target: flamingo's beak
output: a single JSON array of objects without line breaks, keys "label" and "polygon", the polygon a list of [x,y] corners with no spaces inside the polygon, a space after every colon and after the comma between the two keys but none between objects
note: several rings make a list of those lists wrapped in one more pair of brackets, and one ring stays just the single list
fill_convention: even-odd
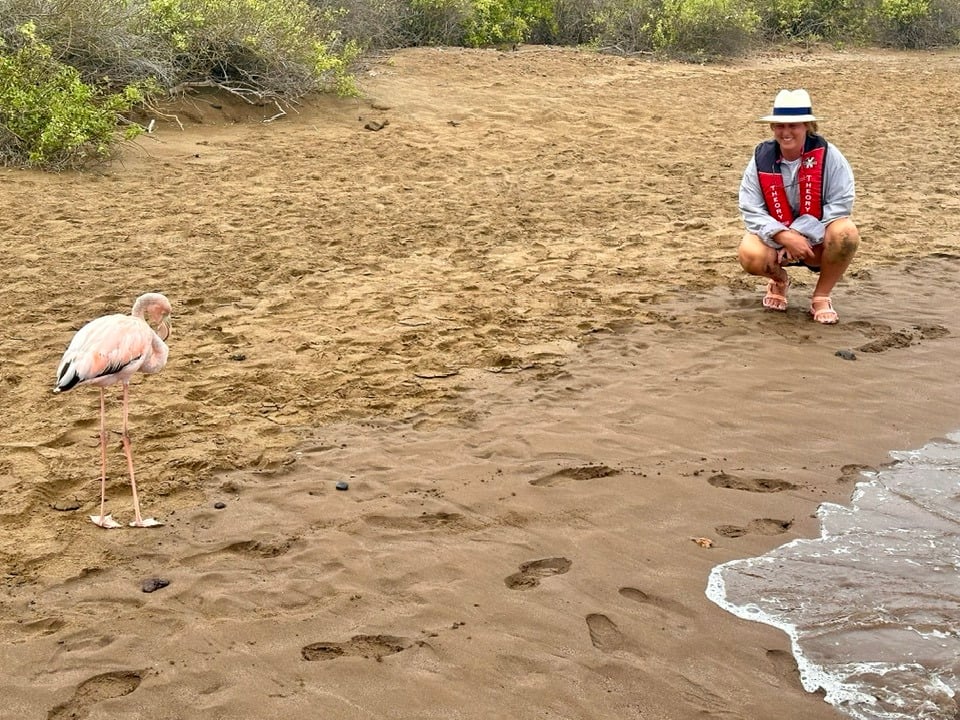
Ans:
[{"label": "flamingo's beak", "polygon": [[172,327],[171,322],[168,316],[164,316],[161,320],[157,329],[157,333],[160,338],[165,341],[169,337]]}]

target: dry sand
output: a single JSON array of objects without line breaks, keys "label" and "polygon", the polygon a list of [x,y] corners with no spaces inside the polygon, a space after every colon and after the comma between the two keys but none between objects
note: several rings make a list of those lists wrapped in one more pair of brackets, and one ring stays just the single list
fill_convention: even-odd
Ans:
[{"label": "dry sand", "polygon": [[[421,49],[383,57],[362,76],[365,100],[324,100],[266,125],[257,121],[276,111],[199,99],[177,110],[183,129],[167,119],[102,172],[60,175],[0,170],[1,382],[6,418],[0,433],[0,668],[2,718],[258,718],[725,718],[803,720],[840,717],[820,696],[803,692],[783,633],[727,615],[703,596],[710,567],[815,533],[817,503],[848,500],[859,470],[958,427],[960,178],[960,53],[823,52],[759,58],[718,67],[654,63],[559,49],[524,48],[516,52]],[[842,148],[857,172],[863,249],[834,297],[842,324],[818,327],[805,314],[812,276],[795,270],[791,309],[783,316],[760,309],[760,282],[741,273],[733,255],[742,230],[736,207],[736,186],[777,88],[808,87],[828,137]],[[54,370],[72,333],[95,315],[127,310],[138,293],[166,292],[176,308],[169,364],[161,375],[134,381],[132,429],[144,510],[166,523],[154,530],[101,530],[85,520],[98,503],[97,394],[87,387],[52,396]],[[133,514],[119,439],[111,436],[108,506],[121,521]],[[170,585],[146,594],[141,582],[159,576]],[[118,391],[109,406],[111,428],[120,427]]]}]

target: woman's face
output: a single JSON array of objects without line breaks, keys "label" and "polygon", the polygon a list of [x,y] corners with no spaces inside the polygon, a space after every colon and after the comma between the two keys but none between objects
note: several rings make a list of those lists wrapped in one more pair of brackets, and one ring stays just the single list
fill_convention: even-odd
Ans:
[{"label": "woman's face", "polygon": [[807,123],[798,122],[796,123],[771,123],[771,129],[775,138],[779,145],[784,158],[788,160],[799,158],[803,151],[807,130]]}]

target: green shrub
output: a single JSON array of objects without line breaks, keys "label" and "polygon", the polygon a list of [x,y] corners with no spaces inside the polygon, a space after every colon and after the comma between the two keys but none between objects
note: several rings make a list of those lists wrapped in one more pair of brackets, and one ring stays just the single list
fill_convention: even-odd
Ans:
[{"label": "green shrub", "polygon": [[930,0],[879,0],[878,15],[881,37],[894,44],[901,44],[906,47],[914,46],[914,36],[916,29],[924,23],[930,16]]},{"label": "green shrub", "polygon": [[764,37],[776,41],[784,39],[814,43],[822,42],[861,43],[870,41],[870,17],[877,0],[764,0],[755,4]]},{"label": "green shrub", "polygon": [[[35,27],[29,23],[19,28],[21,45],[13,51],[5,41],[0,46],[0,159],[9,164],[56,168],[79,166],[93,160],[107,157],[118,138],[118,121],[121,114],[143,100],[139,90],[130,85],[123,93],[109,94],[102,93],[83,82],[78,71],[54,58],[50,47],[37,39]],[[130,126],[130,135],[139,132],[138,126]]]},{"label": "green shrub", "polygon": [[392,49],[430,43],[420,43],[416,34],[410,32],[418,23],[409,20],[415,13],[409,0],[311,0],[312,4],[327,15],[334,13],[337,17],[337,26],[345,43],[350,42],[361,48],[388,48]]},{"label": "green shrub", "polygon": [[478,47],[498,47],[526,42],[535,34],[541,39],[553,37],[556,29],[553,14],[553,0],[409,0],[409,9],[404,18],[403,45],[444,45]]},{"label": "green shrub", "polygon": [[592,24],[595,29],[593,44],[603,48],[623,53],[652,52],[654,48],[654,31],[662,9],[662,0],[603,0],[593,16]]},{"label": "green shrub", "polygon": [[[527,23],[527,32],[522,42],[541,44],[554,44],[558,41],[559,25],[558,9],[563,11],[563,0],[529,0],[520,7]],[[581,0],[584,6],[589,7],[592,0]],[[589,16],[582,15],[583,19]]]},{"label": "green shrub", "polygon": [[740,54],[748,47],[759,25],[759,18],[753,9],[746,6],[739,0],[665,0],[662,13],[657,20],[653,35],[655,49],[670,56],[694,60],[709,60]]},{"label": "green shrub", "polygon": [[922,48],[940,45],[956,44],[960,36],[958,28],[958,17],[960,13],[955,3],[938,3],[934,0],[879,0],[876,15],[877,25],[876,40],[882,44],[902,48]]},{"label": "green shrub", "polygon": [[420,46],[432,46],[439,45],[462,46],[466,43],[465,28],[471,7],[468,0],[409,0],[410,13],[406,16],[404,25],[406,37],[409,45]]},{"label": "green shrub", "polygon": [[594,45],[598,32],[596,19],[600,11],[601,0],[553,0],[551,18],[546,27],[542,24],[534,29],[531,38],[532,42],[560,45]]},{"label": "green shrub", "polygon": [[337,24],[341,11],[335,8],[320,9],[303,0],[147,0],[148,10],[145,31],[175,52],[175,78],[180,86],[213,81],[239,95],[257,103],[266,99],[295,100],[312,91],[353,91],[348,67],[360,50],[357,42],[343,42]]},{"label": "green shrub", "polygon": [[549,23],[552,18],[552,11],[548,0],[471,0],[471,10],[465,22],[465,40],[468,45],[475,47],[513,45],[525,42],[529,37],[534,27],[540,24]]},{"label": "green shrub", "polygon": [[828,21],[820,10],[821,3],[817,0],[767,0],[763,2],[758,2],[757,7],[761,25],[769,38],[776,40],[783,38],[792,40],[807,39],[818,41],[828,26]]},{"label": "green shrub", "polygon": [[37,39],[51,48],[53,56],[63,63],[76,68],[84,82],[96,86],[121,90],[128,85],[142,83],[152,78],[164,86],[170,79],[172,54],[169,49],[152,42],[138,30],[145,11],[143,0],[0,0],[0,35],[12,43],[19,43],[17,27],[30,23],[34,24]]}]

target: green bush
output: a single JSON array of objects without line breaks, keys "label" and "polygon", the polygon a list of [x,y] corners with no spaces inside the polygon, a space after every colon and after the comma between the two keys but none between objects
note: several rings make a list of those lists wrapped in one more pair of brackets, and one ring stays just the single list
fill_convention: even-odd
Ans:
[{"label": "green bush", "polygon": [[821,2],[817,0],[769,0],[757,3],[758,13],[761,19],[761,25],[768,36],[775,40],[783,38],[791,40],[808,39],[818,40],[824,32],[829,21],[820,10]]},{"label": "green bush", "polygon": [[77,68],[84,82],[99,87],[107,87],[121,90],[128,85],[142,83],[152,78],[160,85],[166,85],[170,79],[172,54],[169,49],[152,42],[137,29],[145,10],[142,0],[0,0],[0,36],[15,44],[19,42],[17,28],[31,22],[34,26],[37,39],[51,48],[53,56],[63,63]]},{"label": "green bush", "polygon": [[[534,35],[541,39],[554,37],[555,29],[552,0],[409,0],[409,10],[404,15],[401,45],[444,45],[478,47],[498,47],[514,45],[526,42]],[[371,45],[375,47],[380,44],[374,39]]]},{"label": "green bush", "polygon": [[763,35],[774,41],[785,39],[789,40],[815,43],[824,41],[850,43],[861,43],[869,40],[869,18],[872,11],[870,6],[878,0],[764,0],[754,4],[759,17]]},{"label": "green bush", "polygon": [[939,2],[935,0],[878,0],[879,4],[876,10],[876,40],[882,44],[902,48],[922,48],[940,45],[956,44],[960,38],[960,10],[953,1]]},{"label": "green bush", "polygon": [[879,0],[878,14],[883,34],[893,38],[894,42],[901,41],[907,46],[912,45],[912,37],[916,29],[929,19],[931,11],[930,0]]},{"label": "green bush", "polygon": [[759,25],[759,18],[755,11],[738,0],[665,0],[653,33],[654,46],[657,51],[675,57],[700,61],[741,54],[748,46]]},{"label": "green bush", "polygon": [[600,10],[602,0],[552,0],[552,16],[548,24],[542,23],[535,27],[531,37],[532,42],[560,45],[595,45],[600,28],[596,23]]},{"label": "green bush", "polygon": [[[0,44],[0,159],[9,164],[57,168],[83,165],[91,160],[107,158],[118,138],[118,122],[121,114],[143,99],[139,91],[131,85],[122,93],[108,94],[100,92],[83,82],[78,71],[54,58],[50,47],[37,39],[34,25],[28,23],[20,28],[21,46],[13,51],[5,41]],[[139,127],[131,125],[127,136],[138,133]]]},{"label": "green bush", "polygon": [[603,0],[593,16],[592,24],[596,29],[593,44],[605,49],[623,53],[651,52],[655,49],[654,32],[658,18],[662,12],[662,0]]},{"label": "green bush", "polygon": [[341,37],[345,43],[352,42],[357,46],[365,49],[374,48],[396,48],[413,46],[432,43],[422,42],[418,28],[421,23],[413,17],[417,14],[409,0],[311,0],[312,4],[328,16],[337,15],[337,27],[342,31]]},{"label": "green bush", "polygon": [[608,52],[664,54],[675,58],[702,61],[739,54],[762,41],[782,42],[892,45],[902,47],[925,47],[956,44],[960,38],[960,4],[955,0],[310,0],[324,7],[342,9],[337,26],[346,38],[356,39],[364,48],[379,49],[421,45],[504,46],[525,42],[567,45],[588,45]]},{"label": "green bush", "polygon": [[148,14],[145,30],[159,42],[167,44],[175,53],[175,79],[180,85],[213,81],[238,95],[257,102],[269,99],[296,100],[313,90],[351,92],[353,87],[348,68],[360,50],[356,43],[341,43],[337,23],[340,12],[336,9],[321,10],[304,0],[148,0]]},{"label": "green bush", "polygon": [[475,47],[513,45],[526,42],[535,26],[550,22],[552,15],[552,8],[547,0],[471,0],[471,10],[466,19],[465,26],[465,40],[468,45]]},{"label": "green bush", "polygon": [[433,46],[440,45],[463,46],[466,42],[465,25],[470,12],[469,0],[409,0],[410,13],[405,17],[405,31],[409,46]]}]

